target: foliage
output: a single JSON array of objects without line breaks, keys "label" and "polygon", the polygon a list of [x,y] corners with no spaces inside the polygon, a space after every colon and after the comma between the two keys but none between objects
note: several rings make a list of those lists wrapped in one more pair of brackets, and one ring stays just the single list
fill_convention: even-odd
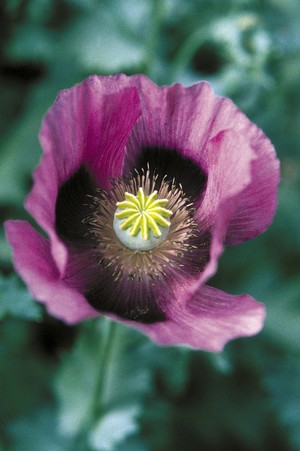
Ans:
[{"label": "foliage", "polygon": [[[215,0],[122,0],[4,0],[0,6],[0,218],[28,218],[21,205],[32,184],[31,173],[41,154],[37,136],[41,120],[59,90],[72,85],[92,73],[105,74],[120,71],[128,73],[144,72],[159,84],[180,81],[187,85],[202,78],[208,80],[219,94],[230,96],[249,117],[265,130],[277,149],[282,165],[282,179],[276,220],[267,233],[240,247],[227,249],[220,262],[221,269],[212,284],[230,292],[247,292],[266,303],[268,312],[266,327],[259,337],[239,340],[228,345],[221,355],[212,355],[181,348],[159,348],[137,332],[119,325],[114,337],[114,345],[104,366],[103,356],[110,326],[109,320],[91,320],[78,329],[49,318],[32,298],[13,272],[10,252],[2,230],[0,237],[0,335],[0,372],[2,392],[0,411],[0,449],[11,451],[68,451],[84,449],[116,451],[189,450],[300,450],[300,405],[299,401],[300,357],[300,289],[299,274],[300,240],[299,229],[300,145],[299,32],[300,12],[298,0],[230,0],[223,2]],[[95,421],[91,421],[99,374],[102,378],[101,396],[102,402]]]},{"label": "foliage", "polygon": [[41,310],[36,302],[34,302],[31,296],[27,291],[25,287],[19,286],[17,279],[14,275],[6,277],[0,276],[0,319],[4,318],[8,315],[23,319],[35,320],[39,320],[41,317]]}]

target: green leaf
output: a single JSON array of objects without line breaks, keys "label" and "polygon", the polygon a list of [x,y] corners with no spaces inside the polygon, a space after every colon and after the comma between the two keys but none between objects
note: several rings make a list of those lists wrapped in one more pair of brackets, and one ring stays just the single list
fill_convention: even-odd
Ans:
[{"label": "green leaf", "polygon": [[12,443],[11,451],[66,451],[74,449],[68,439],[60,434],[57,427],[57,413],[55,409],[56,408],[49,407],[36,411],[29,415],[12,423],[9,428],[9,433]]},{"label": "green leaf", "polygon": [[144,353],[149,356],[148,365],[151,365],[151,368],[159,382],[159,383],[163,385],[165,391],[170,395],[175,397],[180,395],[185,389],[189,375],[188,372],[188,366],[190,362],[191,353],[189,349],[182,347],[161,347],[157,346],[150,341],[148,341],[144,347]]},{"label": "green leaf", "polygon": [[265,379],[265,385],[271,396],[272,405],[276,412],[280,422],[287,432],[291,443],[296,449],[300,449],[300,387],[299,383],[300,377],[300,364],[299,355],[285,359],[285,361],[281,361],[271,367]]},{"label": "green leaf", "polygon": [[117,445],[118,445],[129,436],[132,435],[138,431],[138,425],[136,419],[139,413],[139,407],[133,405],[131,406],[126,406],[110,411],[101,418],[92,431],[90,435],[90,444],[93,449],[98,451],[113,451]]},{"label": "green leaf", "polygon": [[68,435],[74,435],[82,429],[86,423],[89,415],[89,411],[93,401],[93,396],[95,391],[97,371],[98,367],[101,363],[98,358],[101,347],[102,331],[101,324],[88,322],[82,329],[77,341],[73,349],[69,355],[66,355],[56,379],[54,387],[58,399],[59,407],[59,422],[61,431]]},{"label": "green leaf", "polygon": [[53,361],[46,357],[41,352],[40,342],[36,342],[36,329],[32,329],[36,326],[31,322],[21,320],[14,318],[8,318],[0,323],[0,332],[1,336],[0,347],[0,365],[1,385],[3,388],[1,395],[0,412],[1,423],[0,424],[0,435],[4,426],[12,423],[16,418],[20,418],[37,408],[49,398],[49,384],[53,377]]},{"label": "green leaf", "polygon": [[11,250],[10,245],[9,245],[4,232],[4,228],[0,229],[0,247],[1,251],[0,258],[0,265],[7,266],[11,266]]},{"label": "green leaf", "polygon": [[33,300],[26,287],[22,286],[16,275],[14,275],[7,277],[0,275],[0,320],[7,316],[11,316],[28,320],[40,320],[42,316],[42,309],[40,305]]},{"label": "green leaf", "polygon": [[[61,430],[66,434],[70,435],[78,433],[86,427],[90,420],[91,409],[95,400],[96,387],[102,364],[102,345],[109,322],[105,317],[84,324],[75,346],[70,354],[66,356],[55,382],[55,388],[60,408],[59,418]],[[150,375],[148,367],[142,364],[140,353],[142,348],[143,338],[140,334],[125,327],[118,325],[115,345],[113,351],[105,365],[108,367],[103,369],[106,374],[104,387],[103,387],[101,404],[108,414],[110,410],[121,404],[138,404],[140,399],[149,392],[150,382]]]},{"label": "green leaf", "polygon": [[[124,16],[120,17],[119,5],[116,5],[115,9],[102,7],[100,10],[96,5],[80,15],[77,20],[72,23],[65,34],[65,46],[76,61],[89,73],[95,71],[104,73],[106,72],[110,73],[126,69],[137,70],[141,65],[145,57],[145,48],[142,37],[134,33],[135,28],[130,28],[131,24],[126,25],[124,21]],[[88,28],[85,23],[89,24]]]},{"label": "green leaf", "polygon": [[26,60],[31,61],[35,61],[39,63],[44,62],[49,62],[53,58],[53,54],[55,50],[53,36],[44,28],[36,24],[31,23],[27,23],[18,28],[11,39],[7,48],[7,55],[11,60],[22,61]]},{"label": "green leaf", "polygon": [[300,341],[300,311],[299,304],[300,282],[298,278],[295,279],[283,282],[273,287],[272,296],[266,294],[266,298],[269,298],[268,309],[268,314],[266,322],[266,330],[274,341],[291,349],[298,350]]}]

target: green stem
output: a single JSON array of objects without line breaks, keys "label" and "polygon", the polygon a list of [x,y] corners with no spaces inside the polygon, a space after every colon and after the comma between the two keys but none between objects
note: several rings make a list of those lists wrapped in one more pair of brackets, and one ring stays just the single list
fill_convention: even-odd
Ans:
[{"label": "green stem", "polygon": [[77,439],[77,450],[88,451],[90,450],[88,443],[89,434],[103,413],[105,402],[105,395],[106,383],[109,375],[113,353],[116,341],[116,334],[118,327],[118,323],[107,318],[102,318],[101,321],[105,322],[102,344],[98,366],[99,370],[97,375],[93,399],[90,409],[88,421],[81,437]]},{"label": "green stem", "polygon": [[106,328],[103,339],[102,350],[100,354],[99,371],[96,383],[95,391],[94,396],[94,401],[91,408],[91,417],[93,424],[99,418],[101,414],[103,409],[105,390],[105,386],[106,378],[109,372],[112,353],[114,347],[117,328],[117,322],[111,320],[106,318]]}]

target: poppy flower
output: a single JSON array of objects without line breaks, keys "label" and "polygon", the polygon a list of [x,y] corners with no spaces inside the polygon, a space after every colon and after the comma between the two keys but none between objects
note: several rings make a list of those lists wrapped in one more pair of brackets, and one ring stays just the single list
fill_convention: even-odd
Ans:
[{"label": "poppy flower", "polygon": [[207,285],[207,280],[216,272],[218,259],[226,245],[235,245],[252,238],[266,229],[272,221],[276,206],[279,165],[273,146],[265,135],[228,99],[216,96],[206,82],[187,87],[177,84],[170,87],[158,87],[144,75],[128,76],[121,74],[114,76],[92,76],[73,88],[62,91],[44,119],[40,134],[40,140],[44,153],[40,164],[34,174],[34,186],[26,202],[26,208],[47,236],[41,236],[27,221],[7,221],[6,226],[7,237],[13,249],[14,265],[36,299],[45,304],[50,313],[68,323],[74,323],[101,315],[106,315],[139,329],[160,344],[184,344],[197,349],[220,351],[229,339],[256,334],[262,327],[265,315],[264,306],[247,295],[234,296]]}]

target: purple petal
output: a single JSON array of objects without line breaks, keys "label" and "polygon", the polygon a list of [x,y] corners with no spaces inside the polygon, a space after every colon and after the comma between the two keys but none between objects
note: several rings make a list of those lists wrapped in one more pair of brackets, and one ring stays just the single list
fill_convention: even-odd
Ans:
[{"label": "purple petal", "polygon": [[49,241],[42,237],[34,230],[30,224],[25,221],[7,221],[5,224],[7,238],[11,245],[13,250],[13,261],[16,269],[24,281],[28,286],[33,296],[39,301],[46,305],[48,311],[55,316],[62,319],[68,323],[75,323],[79,321],[100,315],[87,302],[85,298],[76,290],[72,288],[60,278],[59,272],[52,258]]},{"label": "purple petal", "polygon": [[157,147],[171,149],[176,149],[184,155],[197,162],[197,157],[205,146],[208,140],[224,128],[222,124],[216,125],[217,116],[220,102],[220,98],[216,97],[207,83],[199,83],[193,86],[186,88],[180,84],[176,84],[171,87],[159,87],[144,76],[132,77],[132,83],[137,87],[141,103],[142,115],[133,130],[128,143],[128,164],[132,163],[142,147]]},{"label": "purple petal", "polygon": [[230,99],[216,96],[207,83],[199,83],[187,88],[175,83],[172,87],[158,87],[144,76],[131,77],[131,84],[137,87],[141,103],[142,115],[134,128],[127,145],[128,150],[125,161],[125,171],[132,170],[143,147],[156,147],[170,149],[175,149],[183,155],[190,158],[201,166],[203,162],[202,156],[208,142],[222,131],[231,130],[240,136],[240,158],[244,159],[244,148],[251,146],[257,160],[252,162],[251,183],[243,191],[240,196],[237,209],[230,222],[226,240],[226,244],[237,244],[255,236],[263,231],[272,221],[276,206],[276,197],[279,178],[279,164],[273,146],[260,129],[253,124],[234,104]]},{"label": "purple petal", "polygon": [[122,75],[114,77],[90,77],[82,83],[70,89],[62,91],[54,104],[45,117],[40,134],[40,139],[44,152],[41,162],[34,175],[34,187],[26,202],[26,208],[50,237],[51,241],[52,254],[58,266],[63,274],[66,262],[66,251],[54,232],[55,216],[55,206],[58,189],[82,164],[86,164],[93,173],[101,187],[108,187],[110,177],[116,177],[121,174],[123,158],[127,138],[140,113],[139,101],[135,87],[126,87],[127,77]]},{"label": "purple petal", "polygon": [[252,163],[251,178],[251,182],[240,195],[239,204],[230,222],[227,232],[225,245],[231,245],[239,244],[247,240],[253,238],[264,231],[271,223],[273,219],[277,205],[277,193],[280,176],[280,163],[276,156],[273,146],[265,135],[260,130],[253,126],[250,130],[252,135],[249,139],[257,157]]},{"label": "purple petal", "polygon": [[[241,194],[251,181],[251,164],[253,159],[255,159],[255,154],[249,143],[245,143],[242,136],[233,130],[227,130],[220,133],[208,142],[206,147],[203,151],[200,160],[201,165],[208,174],[207,184],[204,196],[200,204],[196,213],[196,219],[204,223],[210,224],[214,224],[216,215],[218,215],[218,210],[221,203],[228,199],[233,198]],[[243,154],[241,158],[241,145]]]},{"label": "purple petal", "polygon": [[[199,225],[200,231],[209,229],[211,234],[210,257],[209,262],[197,281],[189,286],[188,290],[191,295],[197,290],[199,286],[216,272],[218,259],[223,251],[224,241],[229,223],[239,203],[241,194],[251,181],[251,164],[255,156],[252,148],[244,143],[243,137],[231,130],[228,130],[220,133],[208,142],[207,146],[201,156],[201,165],[208,174],[206,190],[195,214],[195,218]],[[243,158],[240,157],[241,147],[243,145]]]},{"label": "purple petal", "polygon": [[166,345],[183,344],[193,348],[217,352],[221,351],[227,342],[238,337],[255,335],[262,329],[265,316],[265,309],[263,305],[247,295],[234,296],[208,286],[203,286],[198,291],[186,304],[180,304],[175,301],[172,303],[172,307],[168,312],[169,320],[164,322],[151,325],[138,325],[133,323],[129,323],[150,336],[151,339],[161,345]]}]

